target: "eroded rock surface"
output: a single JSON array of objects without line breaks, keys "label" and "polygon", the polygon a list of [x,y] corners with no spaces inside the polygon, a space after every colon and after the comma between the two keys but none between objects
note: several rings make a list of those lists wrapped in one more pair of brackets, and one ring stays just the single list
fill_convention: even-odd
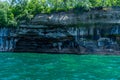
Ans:
[{"label": "eroded rock surface", "polygon": [[[42,53],[40,52],[46,53],[44,52],[51,53],[65,53],[84,54],[91,54],[89,53],[96,54],[120,54],[120,11],[118,10],[106,10],[108,11],[101,10],[97,11],[93,10],[92,11],[80,13],[79,14],[67,12],[54,13],[50,14],[41,14],[37,15],[31,20],[29,24],[23,23],[21,23],[20,28],[14,33],[12,34],[15,34],[14,39],[14,47],[10,50],[17,52],[37,52]],[[4,45],[7,46],[9,45]]]},{"label": "eroded rock surface", "polygon": [[58,25],[67,26],[72,25],[87,24],[94,24],[98,23],[105,24],[119,24],[120,22],[120,10],[105,10],[107,11],[101,10],[97,11],[93,10],[88,12],[78,13],[79,14],[72,12],[64,12],[49,14],[42,14],[36,15],[34,19],[32,21],[33,24],[37,24],[52,25]]}]

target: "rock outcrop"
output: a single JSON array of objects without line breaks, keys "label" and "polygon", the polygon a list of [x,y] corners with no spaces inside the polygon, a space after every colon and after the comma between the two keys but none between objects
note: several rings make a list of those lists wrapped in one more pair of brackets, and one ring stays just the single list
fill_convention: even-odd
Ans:
[{"label": "rock outcrop", "polygon": [[29,24],[23,23],[22,22],[19,28],[14,34],[15,34],[14,40],[14,46],[11,50],[15,52],[33,52],[46,53],[44,52],[51,53],[65,53],[84,54],[91,54],[89,53],[96,54],[120,54],[120,13],[119,9],[117,10],[112,9],[110,10],[100,10],[98,11],[94,10],[87,12],[79,13],[77,14],[73,12],[64,12],[48,14],[41,14],[37,15],[31,20]]},{"label": "rock outcrop", "polygon": [[99,11],[94,10],[87,12],[80,13],[68,12],[53,13],[51,14],[40,14],[35,16],[35,17],[31,22],[34,24],[49,25],[64,26],[73,26],[83,24],[98,24],[96,23],[103,24],[119,24],[120,22],[120,10],[116,10],[113,9],[109,10],[105,10],[107,11],[103,10],[99,10]]}]

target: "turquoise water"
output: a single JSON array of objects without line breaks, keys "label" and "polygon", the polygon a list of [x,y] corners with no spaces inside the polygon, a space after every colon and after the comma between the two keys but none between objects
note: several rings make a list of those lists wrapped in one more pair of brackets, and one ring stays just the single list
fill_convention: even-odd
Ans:
[{"label": "turquoise water", "polygon": [[120,80],[120,56],[111,56],[85,55],[76,55],[58,54],[47,54],[23,53],[4,53],[0,53],[0,80]]}]

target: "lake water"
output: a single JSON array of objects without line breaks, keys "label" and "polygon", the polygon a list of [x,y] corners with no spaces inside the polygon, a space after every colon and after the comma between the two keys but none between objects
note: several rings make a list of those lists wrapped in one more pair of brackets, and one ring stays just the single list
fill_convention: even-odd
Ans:
[{"label": "lake water", "polygon": [[58,54],[44,54],[26,53],[0,53],[0,80],[103,80],[120,80],[120,56],[114,56],[90,55],[76,55]]}]

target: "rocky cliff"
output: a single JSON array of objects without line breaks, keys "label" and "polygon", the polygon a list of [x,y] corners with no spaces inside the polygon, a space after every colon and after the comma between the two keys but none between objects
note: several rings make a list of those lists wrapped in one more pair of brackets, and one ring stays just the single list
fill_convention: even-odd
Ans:
[{"label": "rocky cliff", "polygon": [[48,14],[41,14],[37,15],[31,20],[29,24],[22,22],[19,28],[15,33],[16,35],[14,38],[16,42],[14,42],[14,46],[12,50],[16,52],[40,52],[62,53],[71,53],[84,54],[88,53],[97,54],[95,53],[104,54],[120,54],[120,13],[120,9],[114,10],[116,9],[110,9],[106,10],[97,10],[99,11],[93,10],[87,12],[79,13],[77,13],[77,14],[73,12],[64,12]]},{"label": "rocky cliff", "polygon": [[96,23],[105,24],[119,24],[120,22],[120,11],[118,8],[117,10],[113,9],[109,9],[107,10],[101,10],[95,11],[97,10],[92,10],[88,12],[77,13],[71,12],[62,12],[58,13],[46,14],[42,14],[36,15],[32,21],[31,20],[32,24],[50,25],[56,25],[60,26],[58,25],[65,26],[70,26],[70,25],[74,26],[82,24],[98,24]]}]

